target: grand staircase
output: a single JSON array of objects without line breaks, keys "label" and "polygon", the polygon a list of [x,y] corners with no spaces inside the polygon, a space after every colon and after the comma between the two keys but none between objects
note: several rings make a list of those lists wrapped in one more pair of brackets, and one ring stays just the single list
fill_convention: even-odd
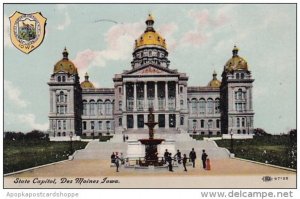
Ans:
[{"label": "grand staircase", "polygon": [[[201,157],[202,150],[205,149],[207,154],[209,158],[214,159],[220,159],[229,158],[229,153],[227,149],[222,148],[218,147],[214,141],[197,141],[190,137],[188,133],[183,131],[172,129],[163,130],[159,130],[155,130],[155,135],[153,137],[167,140],[171,140],[175,141],[175,150],[179,149],[181,151],[182,155],[185,154],[188,156],[192,148],[196,151],[198,159],[202,158]],[[112,139],[107,142],[100,142],[96,140],[89,142],[85,149],[77,151],[73,159],[110,159],[110,155],[114,152],[122,152],[125,158],[126,157],[127,143],[123,141],[123,134],[117,132]],[[128,140],[136,140],[146,138],[148,138],[148,130],[144,129],[140,130],[132,130],[123,133],[128,137]]]}]

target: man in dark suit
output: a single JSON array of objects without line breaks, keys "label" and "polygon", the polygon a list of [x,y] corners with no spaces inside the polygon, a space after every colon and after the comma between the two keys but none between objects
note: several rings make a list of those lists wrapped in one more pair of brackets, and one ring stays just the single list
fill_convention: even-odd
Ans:
[{"label": "man in dark suit", "polygon": [[205,151],[204,149],[202,152],[202,158],[201,156],[203,167],[204,170],[206,168],[206,164],[207,156],[208,156]]},{"label": "man in dark suit", "polygon": [[170,152],[167,158],[168,165],[170,173],[171,172],[173,172],[172,159],[172,155]]},{"label": "man in dark suit", "polygon": [[183,157],[183,163],[184,171],[187,171],[186,167],[187,159],[186,154],[184,154]]},{"label": "man in dark suit", "polygon": [[196,152],[195,153],[194,148],[192,148],[192,150],[189,155],[189,157],[193,164],[193,168],[195,168]]}]

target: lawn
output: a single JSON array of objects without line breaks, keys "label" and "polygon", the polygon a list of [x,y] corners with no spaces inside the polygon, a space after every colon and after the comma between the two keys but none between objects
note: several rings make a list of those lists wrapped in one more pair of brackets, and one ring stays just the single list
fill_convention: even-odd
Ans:
[{"label": "lawn", "polygon": [[[233,140],[233,152],[236,157],[252,160],[265,163],[272,164],[285,167],[296,169],[297,161],[296,143],[290,140],[290,138],[286,135],[274,135],[272,136],[254,136],[254,139],[237,140]],[[230,150],[230,144],[231,140],[217,140],[216,142],[220,147],[224,147]]]},{"label": "lawn", "polygon": [[[68,159],[68,157],[71,153],[71,147],[70,142],[51,142],[44,140],[16,140],[12,141],[8,140],[4,140],[4,173],[8,173],[36,166],[50,163]],[[83,149],[87,143],[78,141],[73,141],[73,150]]]}]

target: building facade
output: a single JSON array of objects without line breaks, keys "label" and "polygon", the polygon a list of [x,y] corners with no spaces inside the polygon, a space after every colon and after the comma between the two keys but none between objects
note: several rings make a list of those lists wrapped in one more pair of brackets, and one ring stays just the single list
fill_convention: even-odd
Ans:
[{"label": "building facade", "polygon": [[76,66],[68,58],[68,51],[64,50],[62,59],[55,64],[53,73],[48,84],[50,88],[50,110],[49,117],[50,131],[53,136],[67,136],[71,134],[82,135],[96,135],[106,133],[139,133],[148,131],[145,124],[148,119],[149,108],[153,108],[156,122],[156,133],[173,132],[183,132],[213,135],[230,133],[239,134],[251,134],[253,130],[253,118],[254,114],[252,102],[252,86],[253,80],[246,61],[238,55],[238,47],[234,47],[232,57],[226,62],[222,75],[222,81],[218,80],[215,72],[207,86],[188,87],[188,75],[171,68],[165,39],[153,28],[154,20],[150,14],[146,22],[146,31],[136,40],[130,69],[113,77],[114,88],[95,88],[92,82],[90,82],[88,74],[85,75],[85,80],[80,84]]}]

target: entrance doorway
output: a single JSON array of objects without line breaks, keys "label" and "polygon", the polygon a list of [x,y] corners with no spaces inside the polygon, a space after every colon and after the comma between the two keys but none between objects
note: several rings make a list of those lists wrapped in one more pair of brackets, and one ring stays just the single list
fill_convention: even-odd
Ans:
[{"label": "entrance doorway", "polygon": [[134,123],[133,119],[133,115],[127,115],[127,128],[133,128],[133,121]]}]

